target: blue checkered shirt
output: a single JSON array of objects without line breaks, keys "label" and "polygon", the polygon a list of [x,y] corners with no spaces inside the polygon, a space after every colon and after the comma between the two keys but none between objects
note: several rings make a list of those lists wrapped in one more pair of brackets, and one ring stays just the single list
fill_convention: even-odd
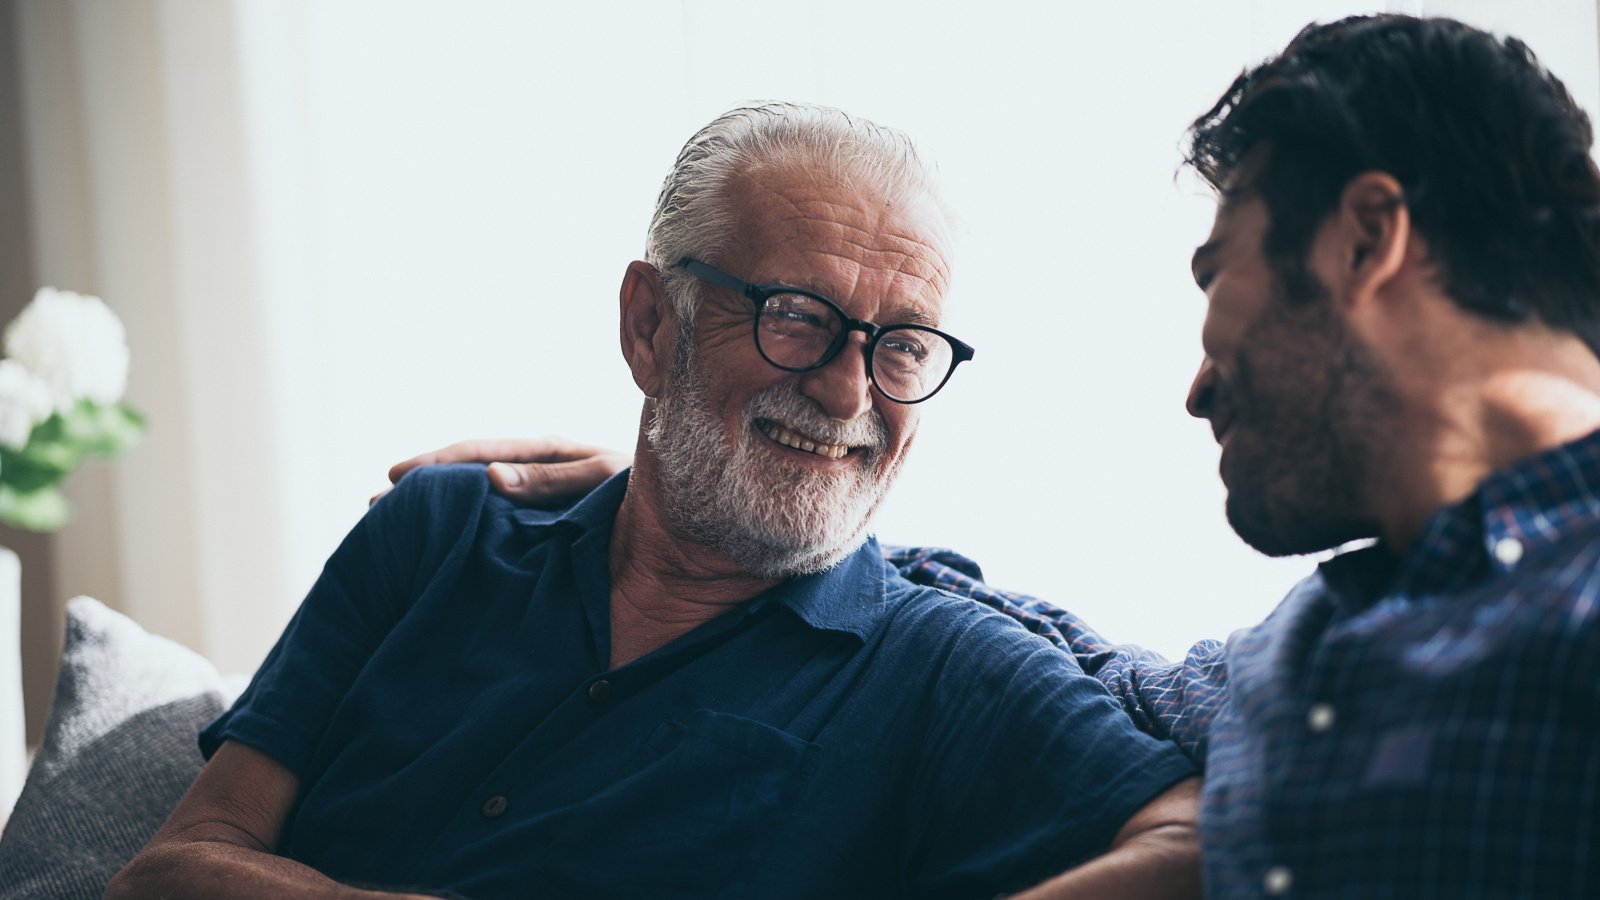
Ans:
[{"label": "blue checkered shirt", "polygon": [[1220,642],[1201,642],[1177,663],[1136,647],[1111,644],[1070,613],[1040,600],[986,586],[975,563],[945,549],[894,549],[887,553],[910,579],[963,594],[1003,610],[1067,651],[1106,685],[1141,729],[1176,742],[1207,769],[1200,819],[1208,897],[1427,898],[1600,898],[1600,432],[1491,475],[1468,498],[1433,514],[1410,553],[1398,560],[1381,545],[1341,553],[1299,584],[1264,622]]}]

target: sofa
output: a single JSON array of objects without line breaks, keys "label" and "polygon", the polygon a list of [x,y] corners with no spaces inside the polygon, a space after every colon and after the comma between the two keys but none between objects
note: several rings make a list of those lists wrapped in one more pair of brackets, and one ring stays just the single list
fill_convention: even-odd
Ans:
[{"label": "sofa", "polygon": [[148,633],[131,620],[86,596],[69,602],[62,662],[46,731],[12,813],[0,835],[0,900],[31,898],[99,898],[110,878],[145,844],[193,780],[203,762],[197,743],[198,730],[232,703],[246,683],[243,677],[224,678],[210,662],[179,644]]}]

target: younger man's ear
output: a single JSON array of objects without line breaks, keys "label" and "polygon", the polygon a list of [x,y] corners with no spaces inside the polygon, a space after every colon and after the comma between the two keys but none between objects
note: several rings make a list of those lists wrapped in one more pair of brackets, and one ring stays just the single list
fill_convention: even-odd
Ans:
[{"label": "younger man's ear", "polygon": [[1324,260],[1327,267],[1322,272],[1337,298],[1355,306],[1368,302],[1402,272],[1412,248],[1411,222],[1403,188],[1392,175],[1378,170],[1357,174],[1342,190],[1335,213],[1324,227],[1330,230],[1332,260]]},{"label": "younger man's ear", "polygon": [[676,317],[659,272],[652,264],[642,261],[635,261],[628,264],[619,293],[621,349],[633,375],[634,381],[646,396],[653,398],[659,394],[672,360],[677,330]]}]

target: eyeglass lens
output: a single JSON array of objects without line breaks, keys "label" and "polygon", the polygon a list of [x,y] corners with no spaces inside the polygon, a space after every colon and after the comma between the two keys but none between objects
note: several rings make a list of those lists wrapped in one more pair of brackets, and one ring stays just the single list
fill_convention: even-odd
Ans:
[{"label": "eyeglass lens", "polygon": [[[819,364],[841,339],[844,323],[837,311],[814,298],[801,294],[780,293],[771,295],[761,304],[756,332],[759,351],[774,364],[801,370]],[[879,389],[896,400],[916,402],[938,389],[952,366],[953,347],[942,335],[912,327],[895,327],[879,332],[871,352],[872,376]]]}]

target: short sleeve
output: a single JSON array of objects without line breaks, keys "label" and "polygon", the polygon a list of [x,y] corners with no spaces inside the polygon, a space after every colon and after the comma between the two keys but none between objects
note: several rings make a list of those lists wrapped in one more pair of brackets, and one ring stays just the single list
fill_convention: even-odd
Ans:
[{"label": "short sleeve", "polygon": [[929,737],[914,777],[907,864],[916,892],[936,896],[967,896],[1025,888],[1098,855],[1133,814],[1179,780],[1197,774],[1196,766],[1172,744],[1140,732],[1102,686],[1065,653],[1001,615],[965,603],[964,621],[945,643]]},{"label": "short sleeve", "polygon": [[293,618],[237,703],[200,733],[200,749],[208,759],[226,739],[250,744],[301,776],[335,711],[364,665],[406,612],[427,577],[456,544],[472,539],[472,525],[488,491],[482,466],[449,466],[415,470],[370,508],[334,552]]},{"label": "short sleeve", "polygon": [[1227,669],[1223,643],[1211,640],[1197,642],[1180,662],[1171,662],[1155,652],[1134,645],[1110,643],[1073,612],[1034,597],[994,588],[984,582],[977,563],[954,551],[937,548],[886,547],[885,557],[907,580],[973,599],[1006,615],[1075,657],[1081,669],[1103,683],[1137,727],[1155,737],[1176,742],[1189,756],[1204,766],[1211,724],[1226,699]]}]

